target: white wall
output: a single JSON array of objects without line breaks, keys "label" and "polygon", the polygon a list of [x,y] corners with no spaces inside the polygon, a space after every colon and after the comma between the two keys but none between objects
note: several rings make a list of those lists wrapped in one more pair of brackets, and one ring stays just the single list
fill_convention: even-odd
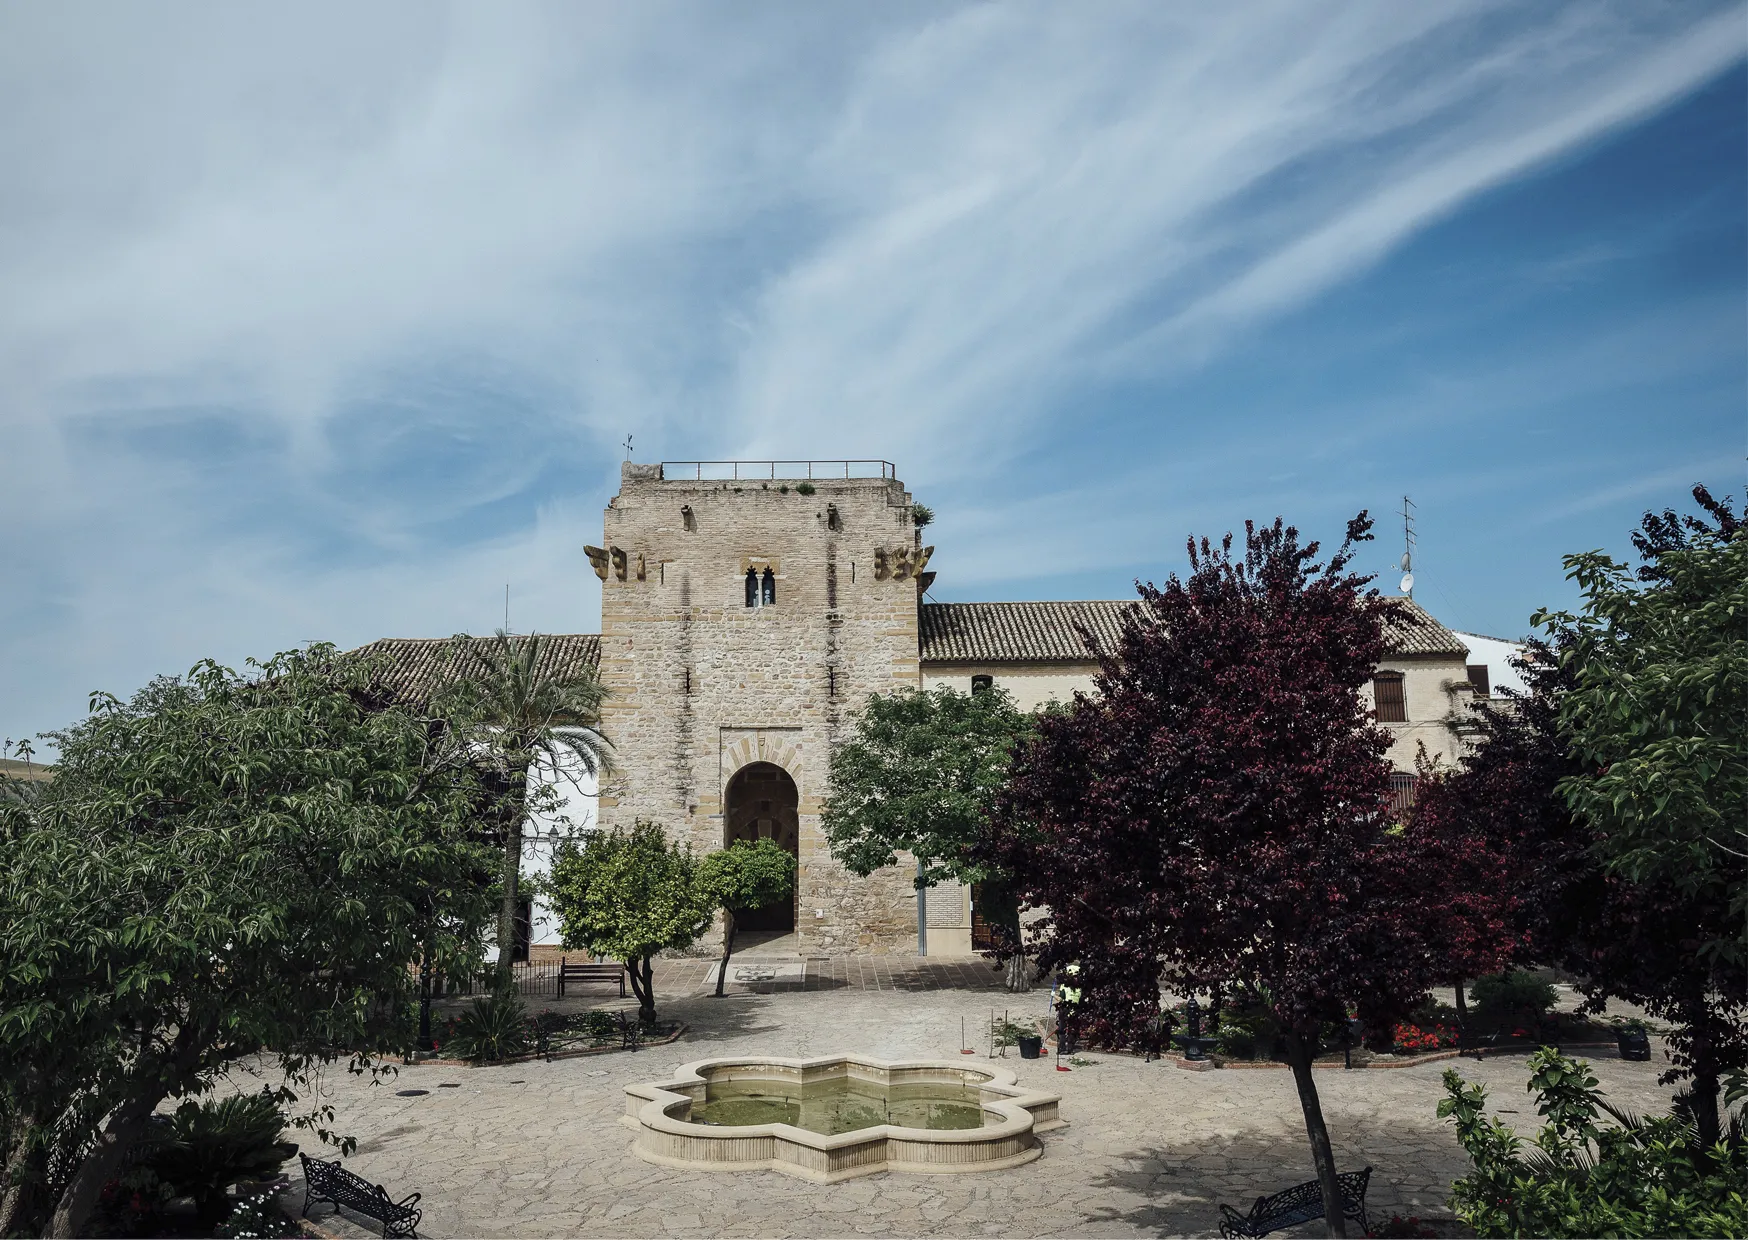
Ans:
[{"label": "white wall", "polygon": [[1502,688],[1527,694],[1528,688],[1518,671],[1509,662],[1524,651],[1523,643],[1453,630],[1469,648],[1468,663],[1486,665],[1489,670],[1491,692],[1497,696]]},{"label": "white wall", "polygon": [[1097,664],[1090,662],[1071,663],[1001,664],[926,664],[921,669],[923,685],[930,689],[948,687],[962,693],[970,693],[973,674],[992,675],[995,684],[1010,694],[1019,710],[1036,711],[1052,700],[1068,704],[1077,690],[1091,696]]},{"label": "white wall", "polygon": [[[566,833],[595,829],[597,782],[572,757],[561,772],[545,762],[530,770],[529,793],[532,800],[542,787],[553,787],[561,802],[550,812],[533,816],[528,826],[522,857],[522,877],[549,874],[555,848]],[[557,917],[543,901],[536,900],[533,909],[531,945],[557,945],[561,938]],[[496,946],[488,946],[487,959],[496,959]]]}]

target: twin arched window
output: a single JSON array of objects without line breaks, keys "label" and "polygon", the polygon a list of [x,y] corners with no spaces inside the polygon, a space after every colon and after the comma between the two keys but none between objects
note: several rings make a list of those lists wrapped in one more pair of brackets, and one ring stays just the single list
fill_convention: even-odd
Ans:
[{"label": "twin arched window", "polygon": [[745,588],[745,605],[749,608],[774,605],[776,601],[776,587],[774,574],[770,568],[765,569],[761,577],[759,570],[750,568],[746,573]]}]

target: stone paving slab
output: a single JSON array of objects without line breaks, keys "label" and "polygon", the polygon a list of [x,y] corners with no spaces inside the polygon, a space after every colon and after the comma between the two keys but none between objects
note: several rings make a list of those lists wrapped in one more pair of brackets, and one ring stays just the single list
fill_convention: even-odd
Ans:
[{"label": "stone paving slab", "polygon": [[[948,1176],[887,1173],[829,1187],[770,1172],[695,1172],[652,1166],[629,1154],[631,1131],[618,1123],[626,1084],[664,1080],[681,1062],[751,1052],[798,1058],[842,1052],[982,1062],[985,1056],[959,1056],[961,1022],[978,1031],[993,1003],[1020,1018],[1044,1012],[1046,992],[1015,996],[885,984],[897,976],[928,977],[910,970],[843,969],[841,989],[734,993],[721,1001],[693,992],[663,999],[661,1014],[692,1026],[685,1040],[658,1050],[482,1069],[428,1066],[403,1069],[397,1082],[375,1087],[335,1070],[324,1083],[341,1131],[357,1136],[360,1146],[347,1165],[395,1195],[423,1191],[421,1234],[435,1236],[1119,1236],[1215,1233],[1221,1200],[1244,1209],[1255,1196],[1313,1177],[1291,1074],[1285,1070],[1190,1072],[1121,1055],[1093,1055],[1097,1065],[1057,1074],[1049,1061],[998,1060],[1018,1072],[1021,1085],[1060,1092],[1067,1128],[1043,1136],[1044,1157],[1014,1170]],[[1319,1088],[1341,1167],[1375,1166],[1369,1203],[1380,1214],[1447,1215],[1447,1185],[1467,1167],[1448,1127],[1433,1114],[1441,1093],[1441,1062],[1386,1072],[1318,1072]],[[1464,1077],[1487,1084],[1491,1098],[1523,1132],[1536,1127],[1522,1055],[1457,1064]],[[1656,1086],[1661,1056],[1646,1064],[1590,1055],[1610,1098],[1640,1111],[1667,1108],[1669,1092]],[[325,1215],[323,1225],[347,1237],[370,1233]],[[396,1097],[400,1088],[429,1089],[421,1098]],[[301,1205],[303,1185],[295,1183],[289,1200]]]}]

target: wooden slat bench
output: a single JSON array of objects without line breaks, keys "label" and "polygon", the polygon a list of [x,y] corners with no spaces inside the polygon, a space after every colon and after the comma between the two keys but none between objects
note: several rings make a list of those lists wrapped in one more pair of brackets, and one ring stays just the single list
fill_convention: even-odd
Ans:
[{"label": "wooden slat bench", "polygon": [[[1230,1206],[1221,1204],[1221,1235],[1229,1240],[1234,1237],[1261,1238],[1274,1231],[1325,1217],[1320,1182],[1314,1180],[1269,1196],[1259,1196],[1248,1214],[1241,1215]],[[1364,1234],[1370,1232],[1365,1207],[1365,1197],[1372,1169],[1369,1165],[1360,1172],[1339,1173],[1337,1178],[1341,1193],[1343,1215],[1360,1223]]]},{"label": "wooden slat bench", "polygon": [[563,998],[568,983],[617,983],[620,997],[626,997],[624,966],[618,962],[594,962],[572,963],[561,957],[557,983],[557,997]]},{"label": "wooden slat bench", "polygon": [[312,1202],[328,1201],[338,1210],[348,1209],[378,1220],[382,1224],[384,1237],[416,1237],[416,1226],[422,1216],[422,1210],[416,1206],[422,1195],[416,1192],[399,1202],[392,1201],[382,1186],[372,1184],[352,1172],[345,1170],[340,1162],[315,1159],[299,1152],[306,1183],[306,1197],[302,1212],[305,1217]]}]

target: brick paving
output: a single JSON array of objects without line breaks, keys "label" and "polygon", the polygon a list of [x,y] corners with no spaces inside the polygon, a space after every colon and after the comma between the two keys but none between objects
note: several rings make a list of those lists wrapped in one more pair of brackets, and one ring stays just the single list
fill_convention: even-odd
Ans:
[{"label": "brick paving", "polygon": [[[966,1175],[883,1174],[830,1187],[770,1172],[705,1173],[651,1166],[630,1155],[631,1132],[618,1122],[626,1084],[661,1080],[689,1059],[756,1054],[803,1057],[853,1051],[888,1058],[940,1058],[976,1064],[984,1055],[959,1057],[962,1028],[974,1044],[993,1002],[1019,1019],[1044,1012],[1047,994],[994,996],[974,963],[874,958],[816,964],[798,984],[734,986],[723,1001],[698,993],[709,961],[666,961],[657,965],[661,1013],[691,1027],[681,1042],[643,1052],[474,1069],[421,1064],[378,1088],[335,1069],[324,1083],[340,1130],[360,1140],[347,1165],[396,1195],[423,1192],[421,1234],[433,1236],[1124,1236],[1215,1233],[1220,1201],[1240,1205],[1313,1175],[1291,1074],[1283,1070],[1189,1072],[1123,1055],[1094,1054],[1094,1064],[1057,1074],[1048,1061],[1000,1060],[1028,1086],[1060,1092],[1066,1128],[1043,1136],[1043,1158],[1022,1168]],[[1364,1072],[1320,1071],[1318,1085],[1341,1167],[1375,1167],[1369,1201],[1379,1222],[1393,1212],[1446,1217],[1448,1185],[1467,1165],[1447,1125],[1434,1116],[1446,1067],[1488,1087],[1494,1112],[1526,1133],[1536,1126],[1521,1054]],[[1669,1092],[1655,1084],[1662,1062],[1629,1063],[1600,1052],[1584,1052],[1612,1101],[1639,1111],[1667,1109]],[[374,1233],[323,1210],[321,1224],[348,1239]],[[332,1156],[300,1132],[306,1152]],[[970,979],[973,988],[954,988],[955,968]],[[292,1208],[303,1200],[293,1167]]]}]

